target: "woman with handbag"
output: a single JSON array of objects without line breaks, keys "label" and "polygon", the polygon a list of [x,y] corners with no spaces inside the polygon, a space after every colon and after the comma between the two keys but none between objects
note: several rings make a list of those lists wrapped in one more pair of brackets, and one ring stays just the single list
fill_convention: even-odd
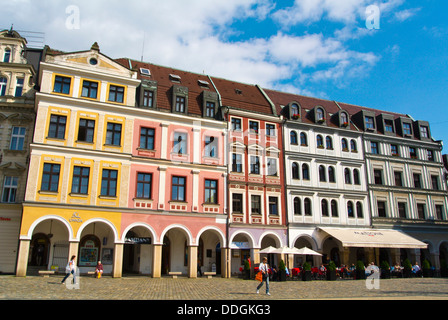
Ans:
[{"label": "woman with handbag", "polygon": [[64,284],[66,279],[71,275],[69,274],[73,274],[74,280],[73,278],[73,283],[76,283],[76,272],[75,255],[73,255],[68,263],[66,267],[66,274],[61,283],[62,284]]},{"label": "woman with handbag", "polygon": [[259,289],[262,287],[264,282],[266,282],[266,294],[269,295],[270,295],[269,290],[269,266],[267,263],[267,259],[265,256],[259,266],[259,272],[263,273],[262,274],[262,280],[258,286],[257,285],[257,289],[256,293],[258,294],[259,293]]}]

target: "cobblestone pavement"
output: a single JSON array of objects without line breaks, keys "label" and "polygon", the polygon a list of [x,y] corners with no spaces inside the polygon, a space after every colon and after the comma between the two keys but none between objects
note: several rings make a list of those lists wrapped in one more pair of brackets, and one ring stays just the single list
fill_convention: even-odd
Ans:
[{"label": "cobblestone pavement", "polygon": [[65,285],[61,285],[62,276],[56,275],[48,277],[30,276],[23,278],[18,278],[14,276],[4,275],[0,277],[0,300],[167,300],[256,300],[260,301],[269,300],[300,300],[307,299],[312,300],[321,299],[325,300],[364,299],[394,300],[399,299],[411,300],[415,299],[424,300],[448,300],[448,278],[380,279],[380,289],[367,289],[365,281],[361,280],[314,281],[308,282],[301,281],[271,282],[270,289],[271,297],[266,295],[264,286],[260,290],[260,294],[256,294],[257,281],[251,280],[214,278],[210,279],[205,278],[191,279],[181,277],[177,279],[167,278],[152,279],[148,277],[136,276],[118,278],[104,277],[100,279],[85,276],[81,277],[79,289],[68,290]]}]

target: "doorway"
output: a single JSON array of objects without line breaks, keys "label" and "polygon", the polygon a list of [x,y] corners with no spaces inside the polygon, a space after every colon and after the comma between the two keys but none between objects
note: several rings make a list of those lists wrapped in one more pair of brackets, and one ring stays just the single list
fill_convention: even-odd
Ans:
[{"label": "doorway", "polygon": [[42,233],[38,233],[33,236],[31,243],[31,255],[30,266],[43,267],[48,267],[48,256],[50,245],[49,247],[50,241],[48,236]]}]

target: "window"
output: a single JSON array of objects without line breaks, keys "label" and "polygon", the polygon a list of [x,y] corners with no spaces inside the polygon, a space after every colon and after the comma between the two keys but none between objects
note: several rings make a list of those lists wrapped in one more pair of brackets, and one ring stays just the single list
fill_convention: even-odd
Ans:
[{"label": "window", "polygon": [[439,177],[436,175],[431,175],[431,179],[432,187],[433,190],[440,190],[439,181]]},{"label": "window", "polygon": [[350,142],[351,150],[351,152],[357,152],[357,145],[356,141],[352,139]]},{"label": "window", "polygon": [[303,164],[302,167],[302,179],[305,180],[310,180],[310,176],[309,167],[307,164]]},{"label": "window", "polygon": [[88,194],[89,183],[90,169],[89,167],[85,167],[75,166],[73,170],[73,176],[71,193],[78,194]]},{"label": "window", "polygon": [[125,88],[121,86],[111,85],[110,84],[108,101],[113,102],[122,103],[124,102],[124,98]]},{"label": "window", "polygon": [[152,108],[154,105],[154,92],[150,90],[144,90],[143,93],[143,107]]},{"label": "window", "polygon": [[10,144],[10,150],[15,150],[20,151],[24,150],[24,145],[26,130],[26,128],[22,127],[12,127],[12,132]]},{"label": "window", "polygon": [[296,162],[292,163],[292,169],[291,167],[292,173],[292,179],[299,179],[299,166]]},{"label": "window", "polygon": [[50,138],[61,139],[65,139],[65,135],[67,118],[66,116],[58,115],[51,115],[50,120],[50,124],[48,136]]},{"label": "window", "polygon": [[393,133],[394,131],[394,127],[393,120],[384,120],[385,130],[385,132],[388,132]]},{"label": "window", "polygon": [[346,139],[344,137],[341,141],[341,146],[343,151],[348,151],[348,143]]},{"label": "window", "polygon": [[205,203],[209,203],[216,204],[218,203],[217,184],[218,184],[216,180],[205,180],[205,195],[204,199]]},{"label": "window", "polygon": [[301,146],[308,146],[307,141],[307,136],[306,134],[302,132],[300,135],[300,140]]},{"label": "window", "polygon": [[255,121],[249,121],[249,125],[250,133],[257,134],[259,133],[259,123]]},{"label": "window", "polygon": [[363,210],[362,203],[358,201],[356,205],[356,210],[357,218],[363,218]]},{"label": "window", "polygon": [[334,183],[336,182],[335,174],[335,170],[333,166],[329,166],[328,170],[328,174],[329,182]]},{"label": "window", "polygon": [[84,80],[83,83],[81,96],[84,97],[93,99],[97,99],[98,91],[98,86],[99,86],[98,82]]},{"label": "window", "polygon": [[240,131],[242,130],[241,119],[239,118],[232,118],[231,120],[232,130],[235,131]]},{"label": "window", "polygon": [[407,218],[407,213],[406,215],[407,210],[406,208],[407,204],[404,202],[398,202],[398,210],[399,218]]},{"label": "window", "polygon": [[417,153],[416,148],[413,147],[409,147],[409,150],[411,159],[417,159]]},{"label": "window", "polygon": [[67,77],[60,76],[56,76],[55,78],[53,92],[57,93],[66,94],[70,94],[71,80],[71,78]]},{"label": "window", "polygon": [[349,218],[354,218],[354,212],[353,203],[350,201],[348,201],[347,206],[347,213]]},{"label": "window", "polygon": [[395,145],[391,144],[391,152],[392,156],[399,156],[398,147],[399,146]]},{"label": "window", "polygon": [[12,49],[6,48],[4,53],[3,62],[5,63],[9,63],[11,58],[11,50]]},{"label": "window", "polygon": [[435,161],[434,154],[433,150],[427,150],[427,157],[428,161]]},{"label": "window", "polygon": [[421,182],[421,178],[420,174],[416,173],[413,174],[414,188],[416,188],[421,189],[422,187]]},{"label": "window", "polygon": [[14,177],[6,176],[5,177],[3,188],[3,193],[2,202],[7,203],[15,203],[16,201],[17,192],[18,184],[18,177]]},{"label": "window", "polygon": [[338,217],[338,207],[337,202],[336,200],[332,200],[331,203],[331,213],[332,217]]},{"label": "window", "polygon": [[332,138],[328,136],[326,138],[326,148],[331,150],[333,149],[333,145]]},{"label": "window", "polygon": [[379,154],[378,143],[376,142],[371,142],[371,153],[374,154]]},{"label": "window", "polygon": [[253,174],[260,174],[260,166],[259,157],[257,156],[250,156],[250,173]]},{"label": "window", "polygon": [[299,114],[299,108],[297,104],[292,104],[291,107],[291,117],[295,119],[296,117],[298,120]]},{"label": "window", "polygon": [[376,169],[374,171],[374,183],[377,185],[383,185],[382,172],[382,170]]},{"label": "window", "polygon": [[79,121],[78,136],[77,140],[80,141],[84,142],[93,143],[94,139],[95,127],[95,120],[81,119]]},{"label": "window", "polygon": [[321,202],[321,204],[322,216],[327,217],[329,216],[328,205],[328,201],[325,199],[324,198]]},{"label": "window", "polygon": [[402,180],[402,172],[400,171],[394,171],[394,174],[395,186],[400,187],[404,186],[403,185]]},{"label": "window", "polygon": [[174,135],[174,140],[173,151],[174,153],[178,153],[180,155],[184,154],[183,155],[187,154],[187,141],[188,135],[187,133],[183,133],[175,132]]},{"label": "window", "polygon": [[269,136],[274,137],[276,136],[275,131],[275,125],[271,124],[266,124],[266,135]]},{"label": "window", "polygon": [[17,78],[15,94],[15,97],[21,97],[23,92],[24,82],[24,78]]},{"label": "window", "polygon": [[290,144],[293,145],[298,145],[298,140],[297,133],[295,131],[291,131],[290,134]]},{"label": "window", "polygon": [[232,193],[232,209],[233,213],[242,213],[243,211],[243,195],[241,194]]},{"label": "window", "polygon": [[403,134],[406,135],[412,135],[412,133],[411,124],[409,123],[403,123]]},{"label": "window", "polygon": [[317,135],[316,140],[317,148],[324,148],[323,139],[321,135]]},{"label": "window", "polygon": [[269,215],[277,215],[279,214],[278,209],[278,197],[269,197]]},{"label": "window", "polygon": [[316,119],[317,121],[321,121],[325,120],[324,117],[324,112],[322,108],[317,108],[316,113]]},{"label": "window", "polygon": [[176,95],[176,100],[175,111],[181,113],[185,113],[186,111],[185,105],[186,101],[185,97],[177,96]]},{"label": "window", "polygon": [[425,219],[425,214],[426,208],[425,204],[420,204],[419,202],[417,205],[418,219]]},{"label": "window", "polygon": [[232,156],[232,172],[236,172],[241,173],[242,171],[243,164],[242,163],[242,156],[241,154],[233,153]]},{"label": "window", "polygon": [[154,149],[155,129],[151,128],[141,127],[140,132],[140,143],[139,147],[143,149],[151,150],[155,150]]},{"label": "window", "polygon": [[116,197],[117,188],[118,172],[119,171],[115,170],[103,169],[102,174],[101,191],[100,195],[103,196]]},{"label": "window", "polygon": [[294,215],[302,215],[301,204],[301,202],[300,198],[296,197],[294,199]]},{"label": "window", "polygon": [[261,196],[257,195],[251,195],[251,213],[254,214],[261,214]]},{"label": "window", "polygon": [[41,185],[41,189],[42,191],[46,191],[57,192],[59,184],[60,166],[59,164],[55,164],[45,163],[44,165],[42,179]]},{"label": "window", "polygon": [[375,129],[375,127],[374,118],[370,116],[365,116],[365,123],[366,129]]},{"label": "window", "polygon": [[346,185],[347,184],[351,184],[351,173],[349,169],[347,167],[344,171],[344,176]]},{"label": "window", "polygon": [[277,159],[273,158],[268,158],[267,161],[267,175],[270,176],[277,176]]},{"label": "window", "polygon": [[4,96],[6,95],[7,83],[7,79],[3,77],[0,77],[0,96]]},{"label": "window", "polygon": [[206,102],[206,117],[214,118],[215,116],[215,103],[213,102]]},{"label": "window", "polygon": [[359,171],[358,169],[354,169],[353,172],[354,183],[355,185],[359,185],[361,184],[360,179]]},{"label": "window", "polygon": [[443,205],[435,205],[436,211],[436,219],[439,220],[443,220]]},{"label": "window", "polygon": [[427,126],[420,126],[420,137],[423,138],[429,138],[429,130]]},{"label": "window", "polygon": [[342,125],[346,125],[347,124],[348,126],[348,117],[346,113],[345,112],[341,112],[343,113],[340,113],[340,120]]},{"label": "window", "polygon": [[305,198],[304,203],[305,215],[307,216],[311,216],[312,214],[312,209],[311,200],[309,198]]},{"label": "window", "polygon": [[107,123],[106,141],[105,142],[106,145],[119,146],[121,145],[121,141],[122,125],[117,123]]},{"label": "window", "polygon": [[176,201],[185,201],[186,197],[185,198],[186,186],[186,178],[184,177],[173,176],[172,179],[172,191],[171,200]]},{"label": "window", "polygon": [[213,137],[206,136],[205,139],[205,156],[208,157],[217,157],[217,138]]},{"label": "window", "polygon": [[320,165],[319,168],[319,181],[322,182],[326,182],[326,171],[324,166],[322,165]]},{"label": "window", "polygon": [[386,203],[383,201],[378,201],[377,204],[378,216],[381,217],[385,217],[387,216],[386,209]]},{"label": "window", "polygon": [[152,195],[152,174],[148,173],[138,173],[137,176],[137,191],[136,198],[143,199],[151,199]]}]

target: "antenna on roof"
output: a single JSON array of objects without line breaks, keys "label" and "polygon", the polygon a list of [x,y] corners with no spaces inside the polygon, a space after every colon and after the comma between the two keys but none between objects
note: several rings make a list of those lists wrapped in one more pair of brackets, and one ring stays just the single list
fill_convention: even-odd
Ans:
[{"label": "antenna on roof", "polygon": [[145,30],[144,32],[143,41],[142,54],[141,58],[141,62],[143,62],[144,58],[145,43]]}]

